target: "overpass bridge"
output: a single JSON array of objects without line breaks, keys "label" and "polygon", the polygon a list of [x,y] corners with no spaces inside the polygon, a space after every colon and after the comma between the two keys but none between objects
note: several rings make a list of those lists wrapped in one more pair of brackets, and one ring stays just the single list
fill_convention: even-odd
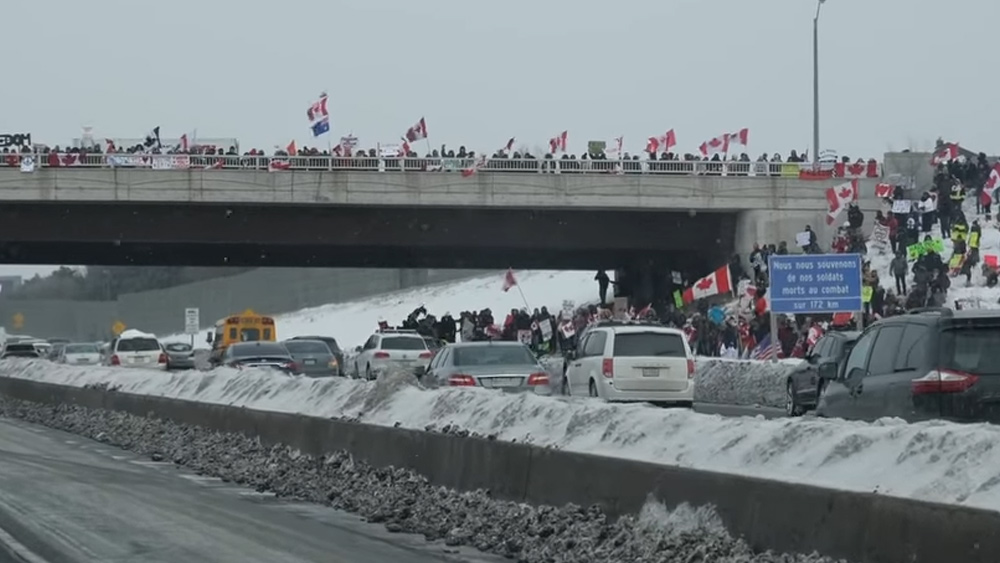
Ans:
[{"label": "overpass bridge", "polygon": [[[732,251],[747,252],[754,242],[790,241],[809,223],[824,237],[825,189],[844,179],[806,180],[799,178],[798,165],[736,162],[489,161],[473,174],[459,173],[474,162],[449,159],[340,159],[325,157],[200,157],[181,155],[88,155],[71,160],[39,155],[39,168],[29,173],[14,167],[0,168],[0,263],[156,264],[285,266],[498,268],[606,268],[652,261],[703,269],[724,260]],[[861,178],[861,206],[870,211],[879,208],[874,193],[875,178]]]}]

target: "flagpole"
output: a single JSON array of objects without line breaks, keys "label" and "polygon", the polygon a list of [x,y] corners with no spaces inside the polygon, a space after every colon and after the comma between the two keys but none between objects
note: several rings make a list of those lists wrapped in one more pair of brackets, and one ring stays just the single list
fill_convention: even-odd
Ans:
[{"label": "flagpole", "polygon": [[522,298],[523,303],[524,302],[526,310],[530,311],[531,308],[519,283],[517,283],[516,286],[518,289],[519,293]]}]

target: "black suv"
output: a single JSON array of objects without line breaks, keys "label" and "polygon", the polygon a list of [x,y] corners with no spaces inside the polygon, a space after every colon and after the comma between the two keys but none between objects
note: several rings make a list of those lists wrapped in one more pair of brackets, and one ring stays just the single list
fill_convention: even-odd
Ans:
[{"label": "black suv", "polygon": [[819,374],[826,382],[816,415],[849,419],[874,420],[883,417],[896,417],[909,421],[943,419],[965,422],[1000,422],[1000,310],[978,310],[958,311],[942,308],[920,308],[903,315],[883,319],[864,330],[847,357],[841,364],[826,362],[819,367]]},{"label": "black suv", "polygon": [[786,415],[791,416],[799,416],[808,411],[816,408],[826,380],[819,377],[819,366],[831,362],[838,364],[842,363],[860,335],[858,331],[830,331],[820,338],[809,355],[805,357],[803,362],[794,368],[787,378],[786,385]]}]

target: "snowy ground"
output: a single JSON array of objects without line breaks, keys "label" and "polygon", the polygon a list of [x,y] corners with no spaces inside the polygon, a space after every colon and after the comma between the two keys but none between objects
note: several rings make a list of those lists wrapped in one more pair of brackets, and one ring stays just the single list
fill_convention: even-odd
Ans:
[{"label": "snowy ground", "polygon": [[[967,288],[964,275],[953,277],[946,306],[953,308],[956,300],[963,301],[968,306],[975,308],[1000,308],[1000,285],[993,288],[985,288],[985,279],[981,271],[982,257],[986,255],[1000,255],[1000,231],[997,227],[996,215],[993,222],[985,220],[985,216],[976,214],[974,202],[968,201],[963,208],[970,226],[974,220],[978,219],[982,228],[982,234],[980,244],[980,264],[973,268],[971,283]],[[887,290],[895,291],[894,280],[890,268],[890,263],[893,257],[889,248],[881,249],[870,243],[867,257],[879,275],[880,285]],[[946,263],[951,256],[953,248],[950,238],[941,236],[940,227],[936,224],[929,234],[936,238],[943,238],[945,251],[941,257]],[[913,274],[911,270],[907,275],[907,286],[912,288]],[[866,217],[866,223],[874,222],[874,217]],[[912,271],[913,261],[909,265]]]},{"label": "snowy ground", "polygon": [[214,372],[165,373],[161,371],[65,367],[42,361],[9,360],[0,363],[0,373],[9,376],[78,386],[109,383],[122,391],[328,417],[355,418],[365,423],[423,429],[451,424],[484,435],[576,451],[839,488],[1000,509],[1000,449],[994,447],[1000,439],[1000,427],[989,425],[963,425],[941,422],[911,424],[888,419],[873,423],[803,418],[766,420],[759,417],[726,418],[682,409],[664,409],[643,405],[613,405],[591,400],[505,394],[484,389],[451,388],[427,391],[416,387],[412,377],[393,376],[371,383],[339,378],[321,379],[290,378],[257,371],[218,370]]},{"label": "snowy ground", "polygon": [[[491,309],[497,322],[501,322],[512,308],[525,308],[525,300],[531,309],[545,306],[554,314],[560,310],[566,299],[581,304],[598,300],[597,283],[594,279],[594,271],[515,271],[518,286],[506,292],[502,291],[504,272],[452,282],[393,292],[358,301],[325,305],[276,316],[277,334],[280,339],[310,335],[332,336],[346,349],[363,344],[376,329],[379,321],[384,320],[393,326],[400,324],[412,311],[422,305],[434,316],[440,317],[449,312],[457,319],[462,311],[479,311],[485,308]],[[166,342],[188,342],[190,337],[181,333],[161,338]]]}]

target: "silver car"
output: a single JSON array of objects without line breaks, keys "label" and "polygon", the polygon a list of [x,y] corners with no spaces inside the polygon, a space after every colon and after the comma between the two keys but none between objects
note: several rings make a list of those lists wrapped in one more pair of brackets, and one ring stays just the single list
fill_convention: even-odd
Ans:
[{"label": "silver car", "polygon": [[294,360],[296,366],[295,370],[297,374],[305,375],[311,377],[331,377],[339,374],[339,367],[336,357],[325,342],[318,340],[296,339],[286,341],[282,343]]},{"label": "silver car", "polygon": [[519,342],[499,341],[487,341],[450,344],[439,350],[435,355],[422,379],[433,385],[454,386],[473,386],[497,389],[509,392],[532,392],[544,395],[551,394],[549,374],[527,347]]}]

